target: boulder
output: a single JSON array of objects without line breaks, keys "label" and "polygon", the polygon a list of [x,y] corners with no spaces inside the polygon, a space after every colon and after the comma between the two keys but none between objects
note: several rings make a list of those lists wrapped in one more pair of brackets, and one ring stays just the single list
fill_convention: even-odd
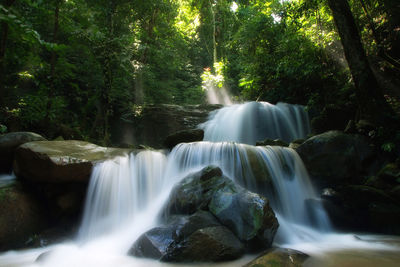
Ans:
[{"label": "boulder", "polygon": [[270,247],[279,225],[274,213],[270,207],[267,199],[259,195],[243,189],[237,186],[227,186],[216,191],[211,200],[209,207],[210,212],[215,215],[222,224],[226,226],[243,242],[252,250],[260,248],[265,248]]},{"label": "boulder", "polygon": [[18,248],[25,246],[28,241],[35,236],[48,225],[45,214],[40,205],[37,201],[31,194],[27,193],[21,185],[18,183],[8,187],[0,188],[0,251]]},{"label": "boulder", "polygon": [[231,231],[224,226],[214,226],[197,230],[193,233],[170,253],[168,256],[161,259],[165,261],[182,262],[192,261],[199,262],[214,262],[234,260],[241,257],[244,253],[245,250],[243,245]]},{"label": "boulder", "polygon": [[199,141],[202,141],[204,136],[204,131],[201,129],[191,129],[189,130],[185,130],[174,133],[168,136],[167,137],[163,143],[166,148],[171,149],[180,143],[187,143]]},{"label": "boulder", "polygon": [[296,150],[302,159],[311,177],[315,183],[321,186],[336,186],[345,183],[355,183],[360,182],[367,169],[368,161],[374,155],[374,151],[365,137],[359,135],[347,134],[337,131],[330,131],[312,137],[299,146]]},{"label": "boulder", "polygon": [[156,149],[164,148],[163,143],[167,136],[180,131],[196,129],[198,125],[206,121],[208,117],[209,112],[221,108],[221,105],[180,105],[158,104],[146,105],[132,107],[131,111],[122,115],[116,114],[116,118],[112,120],[112,134],[112,143],[116,145],[125,144],[136,147],[141,144],[152,147]]},{"label": "boulder", "polygon": [[143,234],[135,243],[130,250],[129,254],[137,256],[158,259],[163,261],[178,262],[201,261],[205,262],[231,260],[235,259],[243,255],[244,251],[244,247],[234,234],[225,227],[220,225],[216,218],[208,212],[200,211],[190,216],[174,216],[167,225],[154,228]]},{"label": "boulder", "polygon": [[254,260],[243,266],[246,267],[268,267],[272,266],[287,267],[301,267],[305,261],[309,256],[306,254],[296,250],[280,248],[276,248],[268,251]]},{"label": "boulder", "polygon": [[81,141],[70,140],[68,141],[38,141],[27,143],[22,145],[16,150],[15,154],[14,171],[16,175],[30,181],[39,182],[59,183],[64,182],[88,182],[91,174],[92,167],[98,162],[104,161],[115,157],[124,155],[130,151],[126,149],[122,149],[101,147],[87,142]]},{"label": "boulder", "polygon": [[184,178],[172,191],[168,202],[165,208],[164,216],[168,217],[172,214],[191,214],[198,210],[209,210],[224,225],[229,229],[250,249],[271,247],[273,239],[279,225],[274,213],[270,207],[267,199],[255,193],[249,191],[238,185],[228,178],[222,175],[221,170],[217,167],[209,166],[196,173],[191,174]]},{"label": "boulder", "polygon": [[216,189],[223,187],[227,184],[231,184],[231,181],[227,178],[222,178],[222,172],[220,168],[212,166],[209,166],[198,172],[190,174],[177,184],[172,190],[164,210],[164,216],[168,218],[168,216],[176,214],[190,214],[194,213],[198,210],[208,210],[208,205]]},{"label": "boulder", "polygon": [[334,201],[333,201],[326,198],[327,201],[324,206],[334,225],[344,230],[368,231],[389,234],[400,234],[400,204],[383,190],[364,185],[348,185],[338,188]]},{"label": "boulder", "polygon": [[14,153],[17,147],[25,143],[35,141],[43,141],[47,139],[35,133],[29,132],[12,132],[4,135],[0,136],[0,173],[11,173],[12,169],[12,165],[14,158]]}]

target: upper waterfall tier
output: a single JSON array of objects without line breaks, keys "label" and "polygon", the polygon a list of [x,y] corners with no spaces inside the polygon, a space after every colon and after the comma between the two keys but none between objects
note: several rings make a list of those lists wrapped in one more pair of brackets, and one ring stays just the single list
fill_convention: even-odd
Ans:
[{"label": "upper waterfall tier", "polygon": [[303,106],[280,103],[274,105],[267,102],[249,102],[247,103],[234,105],[225,107],[211,113],[210,117],[208,121],[199,126],[205,130],[204,140],[213,142],[228,141],[255,145],[257,141],[261,141],[265,139],[280,139],[287,142],[306,137],[310,132],[310,127],[308,115]]}]

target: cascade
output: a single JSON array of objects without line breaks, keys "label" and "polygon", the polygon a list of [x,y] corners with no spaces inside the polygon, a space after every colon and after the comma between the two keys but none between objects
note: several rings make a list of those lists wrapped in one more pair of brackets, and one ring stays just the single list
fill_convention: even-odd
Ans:
[{"label": "cascade", "polygon": [[303,106],[280,103],[273,105],[267,102],[249,102],[242,104],[236,104],[231,106],[227,106],[221,109],[215,111],[210,115],[209,120],[200,126],[204,131],[204,140],[213,142],[228,141],[255,145],[257,141],[261,141],[265,139],[280,139],[287,142],[306,137],[310,132],[310,128],[308,115]]},{"label": "cascade", "polygon": [[[274,210],[284,225],[291,224],[302,225],[306,227],[312,227],[319,231],[325,232],[331,230],[329,220],[320,203],[315,200],[312,206],[307,205],[308,200],[314,200],[318,199],[309,179],[308,174],[300,158],[293,149],[275,146],[257,147],[244,144],[239,144],[228,142],[197,142],[193,143],[183,143],[176,146],[169,156],[169,161],[178,163],[177,168],[185,172],[189,170],[196,169],[209,165],[218,165],[225,175],[235,179],[238,183],[252,191],[256,191],[268,197]],[[290,243],[301,238],[302,233],[288,226],[278,229],[279,242]]]},{"label": "cascade", "polygon": [[[59,244],[52,247],[13,254],[0,255],[0,265],[16,266],[159,266],[149,261],[126,256],[128,249],[140,235],[157,224],[158,215],[174,185],[187,174],[209,165],[218,165],[225,175],[247,188],[267,196],[278,218],[280,224],[275,241],[277,245],[303,249],[303,242],[320,242],[325,239],[340,240],[348,243],[348,238],[337,239],[330,225],[328,217],[324,211],[312,186],[305,167],[296,152],[290,148],[269,146],[261,147],[252,146],[258,140],[279,138],[286,141],[304,137],[310,132],[307,114],[302,107],[280,103],[275,106],[265,102],[252,102],[225,107],[212,114],[209,120],[201,126],[205,131],[205,141],[179,144],[168,155],[155,151],[143,151],[137,154],[131,154],[98,164],[94,167],[89,184],[82,222],[76,239],[72,242]],[[47,251],[51,251],[42,262],[35,263],[36,257]],[[359,240],[354,240],[352,244],[359,245]]]},{"label": "cascade", "polygon": [[151,200],[155,198],[159,193],[161,188],[161,181],[166,160],[166,156],[160,152],[148,151],[143,151],[136,155],[132,154],[128,156],[115,158],[116,159],[99,164],[93,170],[89,186],[84,210],[85,210],[81,227],[79,231],[79,236],[81,240],[89,240],[119,228],[148,206]]}]

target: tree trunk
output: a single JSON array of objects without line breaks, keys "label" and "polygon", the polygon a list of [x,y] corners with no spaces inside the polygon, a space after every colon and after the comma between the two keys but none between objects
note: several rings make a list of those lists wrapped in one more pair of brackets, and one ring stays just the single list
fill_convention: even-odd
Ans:
[{"label": "tree trunk", "polygon": [[328,4],[332,12],[333,16],[344,50],[345,56],[349,66],[356,90],[356,97],[358,102],[359,114],[359,119],[365,119],[377,124],[382,124],[386,116],[390,109],[384,98],[375,76],[372,70],[362,45],[360,36],[357,28],[347,0],[328,0]]},{"label": "tree trunk", "polygon": [[[57,55],[54,49],[51,51],[50,66],[50,72],[49,91],[49,95],[48,93],[49,98],[47,102],[46,113],[44,120],[45,125],[50,123],[50,116],[52,105],[52,101],[55,96],[55,92],[56,88],[55,81],[56,74],[55,71],[55,67],[57,59]],[[62,0],[57,0],[55,4],[54,15],[54,23],[53,30],[52,43],[55,44],[57,43],[57,38],[59,26],[59,16],[60,6],[62,2]]]},{"label": "tree trunk", "polygon": [[212,17],[213,34],[212,38],[213,42],[213,64],[214,64],[218,61],[217,57],[217,53],[216,36],[216,26],[215,15],[215,11],[214,11],[212,2],[211,0],[209,1],[210,7],[210,9]]}]

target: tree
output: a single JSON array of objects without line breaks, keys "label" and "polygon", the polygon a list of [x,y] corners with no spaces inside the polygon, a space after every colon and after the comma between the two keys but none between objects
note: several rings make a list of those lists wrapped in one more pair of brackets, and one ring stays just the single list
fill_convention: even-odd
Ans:
[{"label": "tree", "polygon": [[356,90],[356,96],[358,103],[359,115],[359,119],[367,119],[374,123],[381,123],[389,111],[389,108],[384,98],[375,76],[371,68],[364,50],[359,33],[347,0],[328,0],[328,4],[332,12],[336,26],[342,42],[346,59],[347,61],[352,75]]}]

